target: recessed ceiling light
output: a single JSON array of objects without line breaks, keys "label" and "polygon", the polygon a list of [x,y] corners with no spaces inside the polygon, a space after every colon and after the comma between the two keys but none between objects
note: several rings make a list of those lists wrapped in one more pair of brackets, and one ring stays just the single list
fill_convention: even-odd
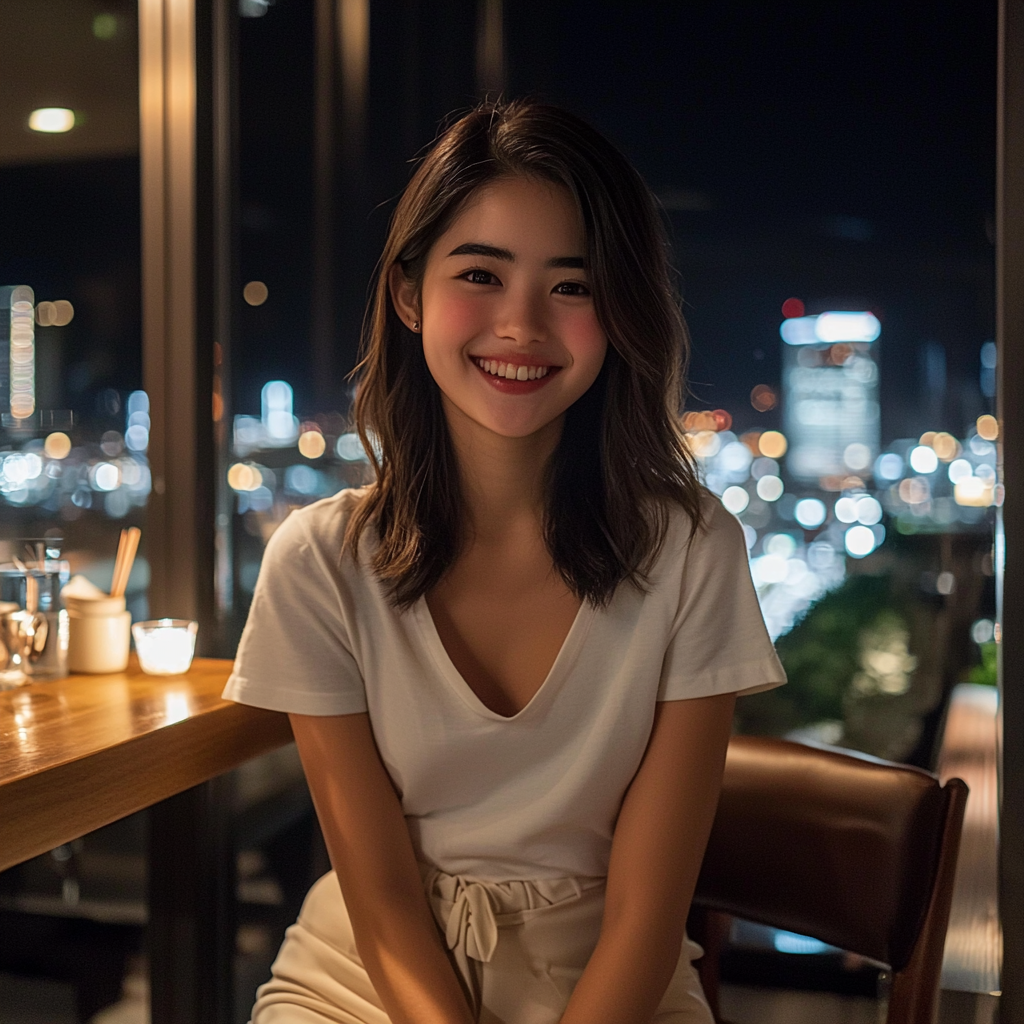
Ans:
[{"label": "recessed ceiling light", "polygon": [[29,128],[37,132],[50,133],[63,133],[71,130],[75,124],[75,115],[72,109],[58,107],[38,108],[30,113],[28,122]]}]

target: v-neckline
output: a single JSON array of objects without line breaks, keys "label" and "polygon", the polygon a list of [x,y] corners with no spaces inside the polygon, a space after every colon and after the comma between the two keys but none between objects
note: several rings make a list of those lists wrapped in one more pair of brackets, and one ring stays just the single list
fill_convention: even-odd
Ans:
[{"label": "v-neckline", "polygon": [[592,623],[596,608],[591,602],[583,601],[545,678],[528,702],[515,715],[505,716],[491,709],[481,700],[456,667],[442,641],[424,595],[414,605],[412,609],[426,645],[443,677],[454,692],[472,711],[491,719],[503,722],[514,722],[530,712],[558,688],[559,682],[567,676],[575,661]]}]

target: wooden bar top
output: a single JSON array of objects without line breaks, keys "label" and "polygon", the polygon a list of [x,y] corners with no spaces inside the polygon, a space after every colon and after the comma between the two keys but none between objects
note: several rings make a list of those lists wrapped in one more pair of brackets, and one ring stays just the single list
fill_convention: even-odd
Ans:
[{"label": "wooden bar top", "polygon": [[187,674],[172,676],[144,675],[134,657],[127,672],[107,675],[77,675],[0,692],[0,871],[205,781],[256,756],[287,744],[292,738],[287,716],[222,700],[220,695],[233,664],[228,660],[196,659]]}]

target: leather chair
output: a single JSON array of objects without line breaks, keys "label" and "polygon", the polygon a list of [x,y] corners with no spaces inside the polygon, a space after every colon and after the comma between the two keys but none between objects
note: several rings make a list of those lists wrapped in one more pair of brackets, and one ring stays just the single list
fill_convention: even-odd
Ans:
[{"label": "leather chair", "polygon": [[716,1021],[721,1021],[718,1006],[718,959],[732,916],[807,935],[889,966],[892,976],[887,1024],[935,1024],[939,984],[967,787],[961,779],[952,779],[944,786],[929,772],[856,754],[768,738],[734,737],[729,748],[721,797],[694,898],[689,933],[706,948],[697,966]]}]

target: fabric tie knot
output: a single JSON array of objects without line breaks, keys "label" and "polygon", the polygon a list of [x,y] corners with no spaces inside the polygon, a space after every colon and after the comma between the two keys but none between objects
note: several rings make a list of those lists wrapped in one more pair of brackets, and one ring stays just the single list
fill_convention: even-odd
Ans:
[{"label": "fabric tie knot", "polygon": [[446,927],[446,941],[449,949],[454,950],[461,944],[467,955],[485,964],[491,960],[498,942],[498,928],[492,902],[486,886],[477,882],[467,882],[460,879],[458,891]]}]

